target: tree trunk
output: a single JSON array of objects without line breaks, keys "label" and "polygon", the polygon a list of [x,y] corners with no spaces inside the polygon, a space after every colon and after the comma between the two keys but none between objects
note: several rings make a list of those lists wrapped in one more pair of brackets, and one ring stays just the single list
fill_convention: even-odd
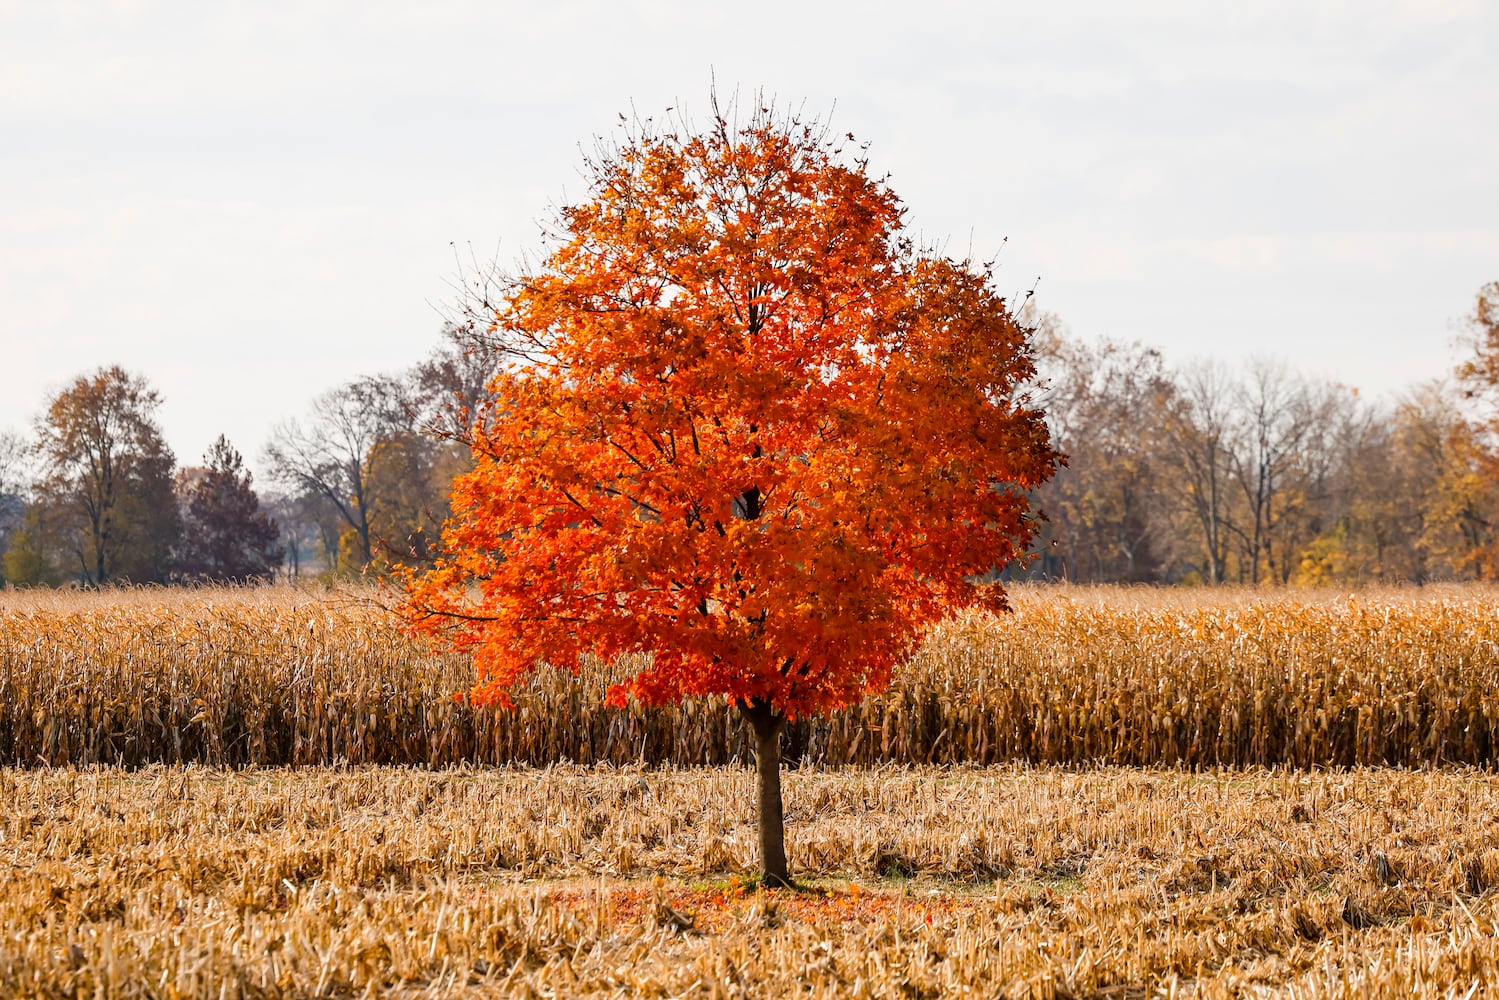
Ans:
[{"label": "tree trunk", "polygon": [[784,827],[780,775],[780,734],[786,718],[774,711],[768,703],[757,699],[741,706],[741,713],[749,723],[756,738],[758,809],[758,826],[763,884],[769,887],[789,887],[793,885],[789,876],[784,844]]}]

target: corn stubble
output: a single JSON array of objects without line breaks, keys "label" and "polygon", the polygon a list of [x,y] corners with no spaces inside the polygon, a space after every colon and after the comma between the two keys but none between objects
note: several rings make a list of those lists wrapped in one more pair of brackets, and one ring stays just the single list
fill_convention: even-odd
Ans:
[{"label": "corn stubble", "polygon": [[[1029,762],[1212,766],[1489,764],[1499,747],[1499,690],[1493,682],[1499,623],[1492,590],[1465,588],[1343,597],[1220,592],[1186,597],[1134,589],[1017,589],[1014,616],[962,616],[937,628],[883,694],[836,716],[798,721],[782,740],[788,758],[823,765]],[[394,763],[428,765],[576,762],[692,766],[750,760],[753,752],[737,717],[720,703],[690,700],[675,709],[606,708],[602,695],[632,664],[585,664],[579,676],[543,669],[517,692],[512,714],[474,711],[451,697],[474,682],[471,666],[399,634],[392,615],[360,593],[318,597],[289,590],[47,596],[0,594],[0,763],[22,766],[199,762],[216,766]]]},{"label": "corn stubble", "polygon": [[[790,772],[787,779],[789,848],[800,878],[821,885],[826,918],[788,892],[744,894],[712,926],[692,909],[692,893],[756,864],[750,773],[740,770],[358,768],[231,771],[159,767],[0,770],[0,993],[9,996],[815,996],[1154,996],[1447,996],[1499,977],[1499,857],[1490,826],[1499,816],[1499,781],[1477,770],[1308,772],[928,768]],[[625,917],[615,901],[669,871],[677,902]],[[883,903],[869,919],[848,919],[837,906],[851,897]]]}]

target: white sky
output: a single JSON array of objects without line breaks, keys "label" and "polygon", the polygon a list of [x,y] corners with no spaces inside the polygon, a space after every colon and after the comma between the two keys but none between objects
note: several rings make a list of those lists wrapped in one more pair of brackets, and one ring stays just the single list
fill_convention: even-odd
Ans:
[{"label": "white sky", "polygon": [[1135,338],[1161,347],[1169,358],[1271,356],[1380,394],[1447,371],[1455,358],[1454,327],[1484,281],[1499,280],[1499,4],[1486,0],[1321,3],[852,3],[496,2],[89,2],[0,0],[0,428],[25,429],[47,395],[81,372],[114,362],[145,375],[166,397],[161,420],[180,461],[193,464],[221,431],[254,463],[274,421],[299,414],[313,395],[354,375],[407,366],[430,349],[456,268],[452,244],[509,259],[536,245],[536,222],[551,204],[580,193],[579,145],[611,130],[621,110],[704,109],[711,71],[723,90],[758,88],[820,112],[866,141],[923,235],[987,256],[1008,236],[999,274],[1004,291],[1030,288],[1079,335]]}]

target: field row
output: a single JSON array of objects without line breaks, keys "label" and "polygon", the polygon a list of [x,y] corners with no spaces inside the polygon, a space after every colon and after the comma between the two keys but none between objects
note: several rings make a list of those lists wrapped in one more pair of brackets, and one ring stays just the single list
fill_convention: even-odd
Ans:
[{"label": "field row", "polygon": [[[966,616],[942,625],[898,672],[890,691],[838,716],[799,722],[786,733],[786,758],[824,765],[1031,762],[1217,766],[1490,764],[1499,750],[1499,620],[1492,591],[1472,589],[1312,600],[1280,595],[1143,599],[1137,590],[1018,590],[1013,616]],[[316,598],[289,592],[209,592],[167,598],[0,600],[0,761],[10,765],[181,762],[231,766],[597,762],[689,766],[749,760],[751,748],[737,716],[719,703],[699,700],[660,710],[606,708],[603,693],[631,664],[588,664],[578,677],[546,669],[518,693],[513,713],[476,712],[452,699],[474,682],[470,664],[401,636],[390,613],[360,595]]]},{"label": "field row", "polygon": [[151,767],[140,771],[51,769],[0,770],[0,993],[9,996],[458,996],[946,996],[963,992],[1020,997],[1195,995],[1462,996],[1473,983],[1499,981],[1498,780],[1477,771],[1213,772],[1007,768],[796,770],[787,775],[788,849],[803,892],[745,890],[740,879],[755,868],[752,775],[744,769],[317,769],[229,771]]}]

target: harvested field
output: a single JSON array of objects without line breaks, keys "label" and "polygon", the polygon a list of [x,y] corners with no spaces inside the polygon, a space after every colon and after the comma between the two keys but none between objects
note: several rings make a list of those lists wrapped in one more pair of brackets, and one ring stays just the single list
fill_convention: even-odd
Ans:
[{"label": "harvested field", "polygon": [[[1341,595],[1243,591],[1169,592],[1132,588],[1015,588],[1013,616],[963,616],[936,629],[881,696],[831,718],[804,721],[787,731],[786,757],[822,765],[1034,762],[1212,766],[1491,765],[1499,751],[1499,603],[1492,588],[1454,587]],[[512,715],[472,711],[451,698],[474,681],[470,664],[401,636],[371,593],[205,590],[69,595],[0,593],[0,763],[19,766],[198,762],[218,766],[392,763],[428,765],[576,762],[692,766],[749,760],[750,749],[737,717],[720,703],[696,701],[661,710],[605,708],[602,693],[630,664],[586,664],[579,678],[546,669],[518,693]]]},{"label": "harvested field", "polygon": [[745,770],[529,769],[33,769],[0,771],[0,993],[10,996],[671,996],[675,997],[989,996],[1464,996],[1475,983],[1499,981],[1499,778],[1473,770],[1340,772],[1008,768],[792,770],[786,781],[791,866],[811,892],[758,892],[739,881],[753,866],[752,774]]}]

